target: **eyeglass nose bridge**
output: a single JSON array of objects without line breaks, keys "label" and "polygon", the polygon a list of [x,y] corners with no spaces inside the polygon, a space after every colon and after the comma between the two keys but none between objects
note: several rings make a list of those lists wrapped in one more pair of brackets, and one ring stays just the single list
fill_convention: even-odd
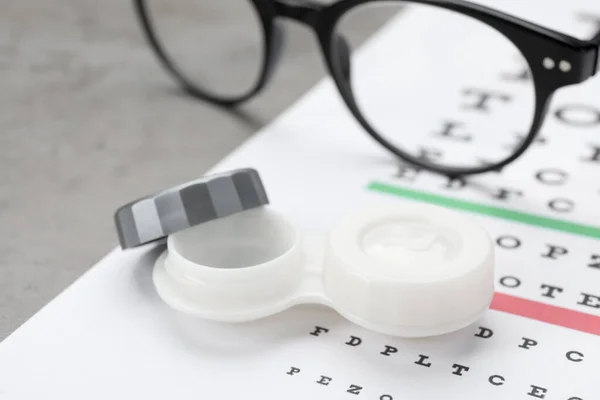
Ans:
[{"label": "eyeglass nose bridge", "polygon": [[308,0],[276,0],[274,2],[275,12],[278,17],[286,18],[311,27],[311,28],[316,29],[319,16],[324,7],[324,5]]},{"label": "eyeglass nose bridge", "polygon": [[[325,60],[326,68],[334,79],[343,98],[348,99],[350,108],[351,107],[355,113],[358,108],[353,99],[351,83],[351,48],[349,43],[344,36],[333,32],[326,32],[324,35],[321,25],[324,21],[322,19],[325,15],[325,5],[317,3],[312,0],[273,0],[274,12],[276,17],[290,19],[311,28],[319,39],[321,49]],[[272,52],[273,56],[267,68],[265,76],[268,76],[273,71],[274,59],[278,59],[280,46],[275,46],[279,48]],[[276,41],[280,45],[283,35],[283,28],[276,23],[275,36],[279,36]]]},{"label": "eyeglass nose bridge", "polygon": [[[319,19],[324,15],[323,11],[327,6],[310,0],[273,0],[276,17],[289,19],[310,27],[319,35]],[[330,55],[333,56],[333,64],[330,68],[338,68],[345,81],[348,82],[350,78],[350,47],[348,42],[344,37],[337,34],[333,34],[331,44],[331,51]]]}]

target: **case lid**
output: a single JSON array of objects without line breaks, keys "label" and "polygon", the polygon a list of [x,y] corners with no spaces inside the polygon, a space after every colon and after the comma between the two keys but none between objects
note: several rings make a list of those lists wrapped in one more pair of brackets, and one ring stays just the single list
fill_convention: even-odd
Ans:
[{"label": "case lid", "polygon": [[115,213],[115,221],[120,243],[122,248],[130,248],[158,240],[178,231],[209,221],[268,204],[268,198],[258,172],[254,169],[246,168],[210,175],[140,198],[120,207]]}]

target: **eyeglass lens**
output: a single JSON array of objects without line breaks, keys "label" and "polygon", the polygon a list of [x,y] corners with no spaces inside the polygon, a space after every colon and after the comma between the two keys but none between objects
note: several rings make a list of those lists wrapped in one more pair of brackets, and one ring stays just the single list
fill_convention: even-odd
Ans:
[{"label": "eyeglass lens", "polygon": [[[353,96],[363,116],[375,131],[395,147],[413,156],[426,158],[436,165],[463,168],[472,168],[501,162],[511,155],[530,130],[535,110],[535,90],[527,64],[519,51],[511,41],[491,27],[470,17],[437,7],[414,3],[406,8],[399,3],[371,2],[352,9],[341,18],[335,28],[337,33],[349,38],[353,56],[350,73]],[[352,41],[351,31],[374,12],[381,12],[381,8],[389,9],[389,14],[397,15],[394,21],[385,25],[372,39],[376,43],[361,50]]]},{"label": "eyeglass lens", "polygon": [[[254,4],[246,0],[237,1],[235,6],[224,6],[218,1],[194,0],[146,0],[146,5],[155,34],[163,50],[175,65],[178,71],[192,86],[216,96],[229,97],[243,96],[255,86],[260,76],[264,55],[264,36],[261,23]],[[211,24],[198,23],[209,20]]]}]

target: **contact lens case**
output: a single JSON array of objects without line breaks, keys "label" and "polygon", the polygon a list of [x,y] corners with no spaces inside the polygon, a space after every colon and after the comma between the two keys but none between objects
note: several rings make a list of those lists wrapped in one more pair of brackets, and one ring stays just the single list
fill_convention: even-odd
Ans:
[{"label": "contact lens case", "polygon": [[452,332],[474,323],[489,308],[494,292],[494,246],[488,234],[479,226],[461,214],[438,206],[404,202],[395,206],[358,209],[341,217],[330,230],[320,236],[306,235],[283,215],[272,209],[258,173],[250,168],[205,177],[125,205],[116,212],[115,219],[122,247],[128,248],[166,237],[167,247],[154,264],[153,280],[159,296],[173,308],[187,314],[207,319],[226,322],[244,322],[260,319],[300,304],[321,304],[330,307],[355,324],[380,333],[403,337],[425,337]]}]

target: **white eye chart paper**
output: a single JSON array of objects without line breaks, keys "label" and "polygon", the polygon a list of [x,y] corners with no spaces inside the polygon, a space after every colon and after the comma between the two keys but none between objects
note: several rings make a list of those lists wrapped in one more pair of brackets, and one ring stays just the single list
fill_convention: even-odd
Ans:
[{"label": "white eye chart paper", "polygon": [[[496,244],[496,294],[490,310],[477,323],[449,335],[424,339],[401,339],[370,332],[347,321],[328,308],[300,307],[248,324],[224,324],[196,319],[174,312],[159,299],[152,286],[151,268],[162,248],[146,247],[125,252],[115,251],[0,345],[0,399],[58,398],[65,399],[147,398],[152,399],[337,399],[380,400],[419,399],[497,399],[600,400],[600,164],[600,75],[580,85],[563,89],[554,97],[539,138],[520,159],[501,171],[454,181],[398,163],[361,129],[343,105],[330,80],[325,80],[280,118],[218,165],[214,171],[243,167],[257,168],[264,182],[273,207],[286,214],[307,234],[324,234],[342,214],[362,206],[420,201],[436,204],[469,214],[487,230]],[[445,86],[457,95],[450,103],[422,102],[423,98],[436,96],[436,87],[425,93],[415,92],[422,78],[455,61],[433,65],[410,65],[416,59],[402,56],[417,49],[439,55],[445,45],[435,33],[447,29],[425,14],[409,9],[353,54],[354,69],[369,76],[357,90],[378,99],[378,120],[403,119],[409,129],[423,133],[422,152],[431,157],[462,157],[470,143],[460,138],[474,136],[517,95],[527,77],[519,64],[482,44],[479,57],[492,59],[498,68],[483,75],[459,74]],[[540,1],[485,1],[490,5],[585,39],[600,28],[600,5],[591,0],[575,0],[563,5]],[[505,149],[516,144],[523,133],[513,127],[493,144]],[[382,89],[400,79],[407,87],[400,98]],[[416,74],[409,79],[396,73],[407,68]],[[502,118],[494,119],[494,132],[502,132]],[[408,135],[398,137],[398,142],[414,145]]]}]

